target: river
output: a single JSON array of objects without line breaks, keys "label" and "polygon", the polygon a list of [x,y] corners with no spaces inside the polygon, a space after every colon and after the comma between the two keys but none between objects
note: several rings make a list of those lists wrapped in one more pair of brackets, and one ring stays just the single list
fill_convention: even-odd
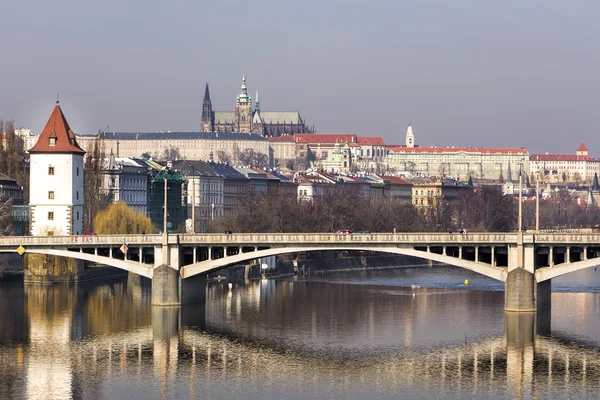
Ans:
[{"label": "river", "polygon": [[12,282],[0,282],[0,399],[206,399],[278,399],[501,398],[597,398],[600,386],[600,271],[591,269],[553,280],[552,313],[535,318],[504,313],[502,285],[459,268],[437,267],[350,272],[233,284],[231,291],[223,281],[208,284],[205,303],[176,308],[150,306],[150,282],[130,277],[105,283],[45,287]]}]

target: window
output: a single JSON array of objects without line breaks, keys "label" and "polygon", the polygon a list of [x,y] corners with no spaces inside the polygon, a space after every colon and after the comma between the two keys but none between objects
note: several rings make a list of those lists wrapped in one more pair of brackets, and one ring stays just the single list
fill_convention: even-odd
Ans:
[{"label": "window", "polygon": [[54,191],[48,191],[48,199],[53,200],[55,198]]},{"label": "window", "polygon": [[49,166],[48,169],[48,175],[54,175],[54,168],[53,166]]},{"label": "window", "polygon": [[56,146],[56,137],[50,137],[49,140],[49,146]]},{"label": "window", "polygon": [[52,211],[48,212],[48,220],[54,220],[54,213],[55,212]]},{"label": "window", "polygon": [[80,215],[78,210],[76,216],[77,216],[77,220],[79,220],[79,217]]},{"label": "window", "polygon": [[79,176],[79,166],[78,168],[77,166],[76,171],[77,176]]},{"label": "window", "polygon": [[78,200],[79,199],[78,190],[76,193],[76,199]]}]

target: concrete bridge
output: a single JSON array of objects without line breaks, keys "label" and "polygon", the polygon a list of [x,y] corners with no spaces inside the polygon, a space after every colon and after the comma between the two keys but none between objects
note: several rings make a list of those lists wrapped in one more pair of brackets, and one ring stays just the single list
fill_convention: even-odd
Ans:
[{"label": "concrete bridge", "polygon": [[442,233],[383,233],[344,235],[324,233],[254,234],[211,234],[129,235],[16,237],[0,237],[0,252],[17,252],[21,254],[41,254],[73,258],[115,267],[152,279],[152,302],[156,305],[176,305],[194,301],[195,287],[193,278],[233,265],[269,256],[310,251],[339,250],[371,251],[417,257],[467,269],[505,283],[505,310],[510,311],[534,311],[550,307],[551,282],[552,278],[600,264],[600,234],[511,232],[513,233],[470,233],[465,235]]}]

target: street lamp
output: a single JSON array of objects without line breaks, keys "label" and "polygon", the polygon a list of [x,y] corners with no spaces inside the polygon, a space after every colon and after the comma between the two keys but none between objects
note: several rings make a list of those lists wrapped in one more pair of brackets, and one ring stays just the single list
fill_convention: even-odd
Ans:
[{"label": "street lamp", "polygon": [[195,215],[195,179],[196,175],[195,168],[191,164],[189,165],[192,171],[192,199],[191,203],[192,209],[192,234],[195,234],[195,220],[196,222]]},{"label": "street lamp", "polygon": [[163,263],[165,265],[169,265],[168,244],[168,237],[167,214],[167,187],[168,169],[164,167],[163,171],[164,175],[164,200],[163,223],[163,234],[162,241]]}]

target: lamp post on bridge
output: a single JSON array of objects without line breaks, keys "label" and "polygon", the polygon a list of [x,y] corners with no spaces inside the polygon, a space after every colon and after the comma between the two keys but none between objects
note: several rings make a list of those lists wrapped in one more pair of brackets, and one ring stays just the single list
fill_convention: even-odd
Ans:
[{"label": "lamp post on bridge", "polygon": [[163,262],[164,266],[169,264],[168,249],[168,239],[167,216],[167,205],[168,207],[167,200],[167,167],[164,170],[164,200],[163,223],[163,231],[162,242]]},{"label": "lamp post on bridge", "polygon": [[195,202],[195,184],[196,172],[194,167],[191,164],[189,165],[192,171],[192,199],[191,203],[192,209],[192,234],[195,234],[195,221],[196,223],[195,214],[195,207],[196,209]]}]

